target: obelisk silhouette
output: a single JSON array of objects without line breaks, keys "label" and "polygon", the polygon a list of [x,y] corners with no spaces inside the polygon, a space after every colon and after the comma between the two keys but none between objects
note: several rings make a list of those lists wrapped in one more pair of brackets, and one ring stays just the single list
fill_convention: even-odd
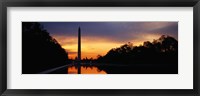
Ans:
[{"label": "obelisk silhouette", "polygon": [[78,31],[78,74],[81,74],[81,28],[79,26]]}]

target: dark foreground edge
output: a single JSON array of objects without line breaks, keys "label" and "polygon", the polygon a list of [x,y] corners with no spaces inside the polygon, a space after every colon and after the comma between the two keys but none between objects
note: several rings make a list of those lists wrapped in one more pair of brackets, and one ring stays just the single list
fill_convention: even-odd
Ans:
[{"label": "dark foreground edge", "polygon": [[[199,67],[199,62],[198,58],[200,53],[199,34],[200,30],[199,26],[200,20],[200,0],[1,0],[0,3],[0,58],[0,92],[1,96],[81,96],[85,95],[90,96],[199,96],[199,88],[200,84],[199,82],[200,78],[199,73],[200,68]],[[193,7],[194,9],[194,31],[193,36],[194,36],[193,40],[194,48],[194,89],[183,89],[185,90],[177,89],[150,89],[152,90],[146,89],[141,89],[143,90],[137,89],[130,90],[122,89],[116,89],[118,90],[110,89],[109,90],[103,89],[81,89],[75,90],[71,89],[65,90],[55,90],[57,89],[49,90],[45,90],[39,89],[35,90],[23,89],[7,89],[7,7],[68,7],[66,6],[81,7],[89,7],[87,6],[94,7]]]}]

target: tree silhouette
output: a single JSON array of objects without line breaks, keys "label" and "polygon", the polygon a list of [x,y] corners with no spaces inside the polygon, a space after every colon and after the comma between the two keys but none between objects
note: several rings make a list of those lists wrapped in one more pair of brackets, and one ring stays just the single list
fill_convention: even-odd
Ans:
[{"label": "tree silhouette", "polygon": [[22,25],[22,73],[25,74],[32,74],[47,70],[48,69],[56,67],[67,64],[69,62],[68,55],[65,51],[55,39],[49,35],[49,33],[45,30],[43,28],[40,23],[34,22],[23,22]]},{"label": "tree silhouette", "polygon": [[[109,73],[119,73],[128,72],[128,74],[133,73],[160,73],[177,73],[178,71],[178,41],[172,37],[163,35],[158,39],[157,40],[153,40],[153,42],[147,41],[142,44],[144,45],[137,46],[133,46],[133,44],[129,42],[130,43],[125,44],[118,48],[114,48],[107,52],[108,53],[104,56],[98,56],[97,61],[99,63],[109,63],[117,65],[125,65],[130,67],[128,68],[122,69],[122,67],[109,67],[111,68],[105,67],[100,67],[101,70],[105,70]],[[125,71],[122,70],[127,70]]]}]

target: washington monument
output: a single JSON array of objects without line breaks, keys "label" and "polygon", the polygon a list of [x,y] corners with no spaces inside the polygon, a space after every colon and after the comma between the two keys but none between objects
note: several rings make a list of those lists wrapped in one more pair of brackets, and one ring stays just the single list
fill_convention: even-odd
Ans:
[{"label": "washington monument", "polygon": [[78,74],[81,74],[81,28],[79,26],[78,31]]}]

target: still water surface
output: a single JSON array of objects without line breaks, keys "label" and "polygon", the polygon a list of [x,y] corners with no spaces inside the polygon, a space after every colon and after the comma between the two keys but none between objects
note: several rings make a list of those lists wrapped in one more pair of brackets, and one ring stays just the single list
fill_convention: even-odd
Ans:
[{"label": "still water surface", "polygon": [[[81,74],[108,74],[106,72],[102,70],[101,72],[97,67],[94,66],[88,67],[81,66]],[[77,68],[74,66],[70,67],[68,67],[68,74],[77,74],[78,72]]]}]

